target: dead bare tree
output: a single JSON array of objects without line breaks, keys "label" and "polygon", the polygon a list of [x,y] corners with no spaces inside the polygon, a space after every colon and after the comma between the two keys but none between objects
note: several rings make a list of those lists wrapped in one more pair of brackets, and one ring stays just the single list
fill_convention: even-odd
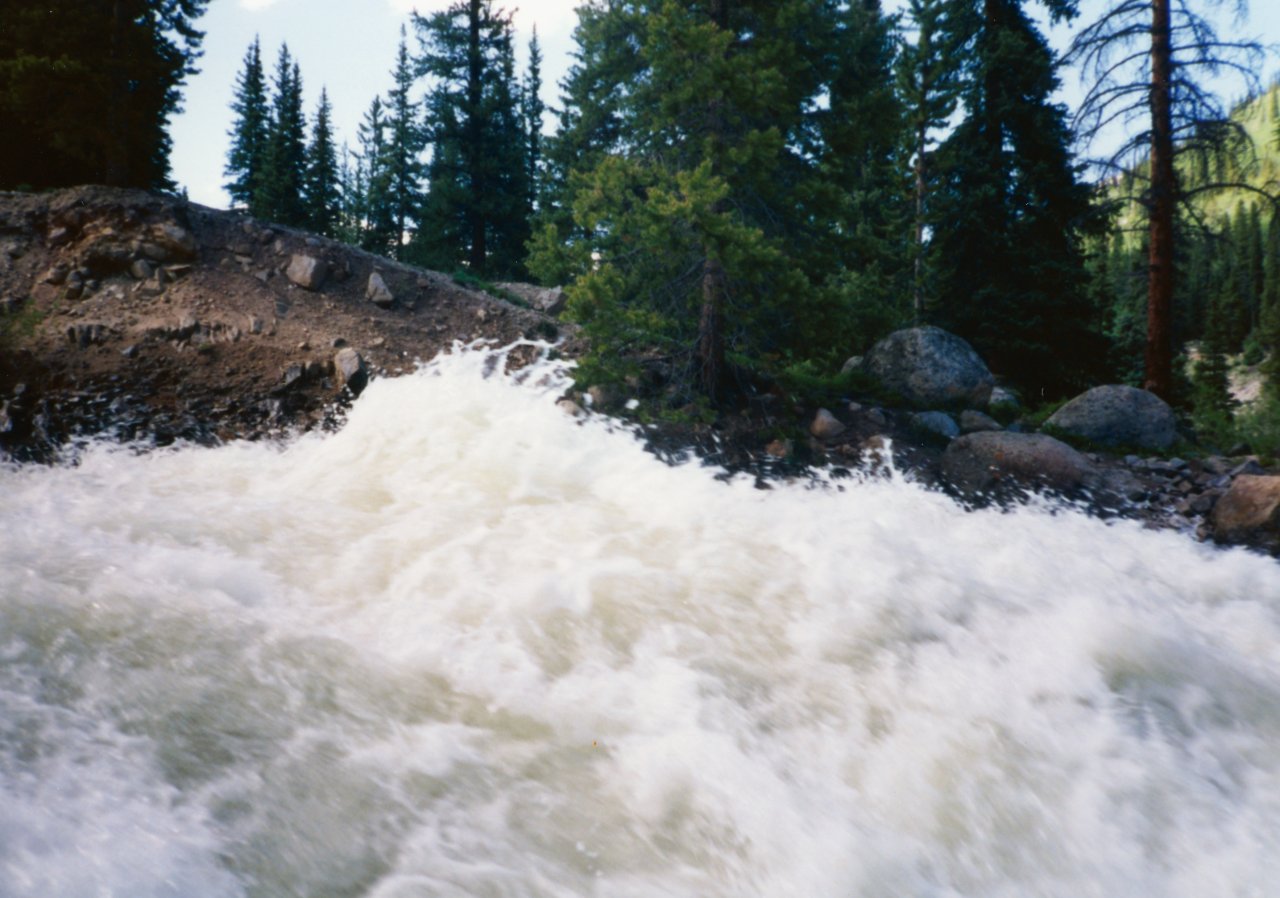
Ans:
[{"label": "dead bare tree", "polygon": [[[1180,184],[1177,158],[1187,154],[1217,154],[1239,150],[1249,140],[1207,82],[1231,74],[1251,93],[1258,89],[1263,47],[1253,40],[1223,40],[1209,18],[1191,8],[1193,2],[1204,9],[1205,0],[1113,0],[1094,22],[1078,33],[1065,60],[1078,66],[1090,85],[1076,115],[1076,133],[1088,144],[1120,127],[1128,133],[1117,150],[1092,163],[1106,174],[1128,170],[1147,186],[1135,199],[1145,209],[1149,233],[1148,322],[1143,386],[1167,400],[1172,392],[1173,339],[1171,327],[1176,255],[1174,223],[1176,207],[1190,197]],[[1208,5],[1234,12],[1238,22],[1246,11],[1245,0],[1209,0]],[[1138,163],[1146,157],[1146,171]]]}]

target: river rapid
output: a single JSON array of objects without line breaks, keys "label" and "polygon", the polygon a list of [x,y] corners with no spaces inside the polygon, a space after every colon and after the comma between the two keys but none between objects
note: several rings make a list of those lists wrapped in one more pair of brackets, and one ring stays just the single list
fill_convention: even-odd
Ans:
[{"label": "river rapid", "polygon": [[62,466],[0,466],[0,896],[7,898],[294,896],[636,896],[855,896],[869,898],[1161,896],[1280,896],[1280,564],[1038,502],[1011,512],[962,510],[948,498],[895,478],[755,488],[694,464],[668,467],[600,418],[578,423],[555,406],[564,375],[547,362],[512,378],[484,351],[458,351],[409,376],[373,382],[340,432],[266,443],[142,452],[99,443]]}]

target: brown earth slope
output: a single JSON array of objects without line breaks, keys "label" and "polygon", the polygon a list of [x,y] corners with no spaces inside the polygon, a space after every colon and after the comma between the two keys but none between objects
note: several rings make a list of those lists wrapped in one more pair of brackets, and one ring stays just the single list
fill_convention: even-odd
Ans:
[{"label": "brown earth slope", "polygon": [[[0,194],[0,448],[19,458],[42,458],[75,435],[107,429],[124,438],[164,442],[255,436],[319,424],[361,385],[364,376],[403,372],[457,341],[556,337],[559,325],[545,315],[457,284],[446,275],[405,266],[333,241],[151,193],[83,186],[47,194]],[[347,386],[336,357],[344,349],[356,350],[363,368]],[[368,299],[375,272],[387,289]]]}]

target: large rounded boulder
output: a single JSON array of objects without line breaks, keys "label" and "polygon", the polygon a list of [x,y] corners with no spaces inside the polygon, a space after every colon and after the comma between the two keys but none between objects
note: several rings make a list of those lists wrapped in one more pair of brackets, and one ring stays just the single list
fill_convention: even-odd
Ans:
[{"label": "large rounded boulder", "polygon": [[942,459],[942,475],[954,487],[967,494],[999,493],[1009,488],[1042,488],[1069,493],[1098,484],[1099,471],[1085,456],[1063,442],[1043,434],[1026,434],[992,431],[983,431],[959,437],[950,443]]},{"label": "large rounded boulder", "polygon": [[994,387],[994,379],[984,362],[965,340],[940,328],[928,326],[897,331],[877,343],[863,359],[862,370],[875,378],[884,390],[897,395],[905,404],[922,409],[957,408],[984,408]]},{"label": "large rounded boulder", "polygon": [[1159,451],[1169,449],[1177,439],[1176,423],[1173,411],[1162,399],[1147,391],[1124,385],[1106,385],[1094,388],[1074,398],[1055,412],[1045,423],[1046,428],[1088,441],[1099,446],[1113,448],[1134,448]]},{"label": "large rounded boulder", "polygon": [[1215,541],[1222,543],[1254,545],[1274,551],[1280,548],[1280,475],[1240,475],[1234,479],[1226,494],[1215,504],[1209,517],[1210,528]]}]

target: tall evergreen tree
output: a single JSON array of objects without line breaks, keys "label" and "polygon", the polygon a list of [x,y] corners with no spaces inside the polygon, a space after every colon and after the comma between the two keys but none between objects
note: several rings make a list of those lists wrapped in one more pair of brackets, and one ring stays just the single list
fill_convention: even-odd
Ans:
[{"label": "tall evergreen tree", "polygon": [[898,90],[909,135],[913,181],[914,215],[913,254],[913,317],[919,323],[925,319],[927,299],[930,295],[926,272],[927,199],[932,178],[931,161],[936,134],[948,124],[957,106],[959,65],[956,27],[948,15],[957,9],[945,0],[908,0],[907,15],[914,31],[914,40],[904,42],[896,68]]},{"label": "tall evergreen tree", "polygon": [[636,82],[648,66],[635,50],[641,40],[643,16],[629,12],[603,0],[588,0],[577,8],[578,21],[574,31],[574,62],[562,83],[556,132],[545,142],[543,168],[533,240],[533,254],[539,260],[535,275],[545,283],[563,284],[576,273],[575,251],[590,235],[574,221],[572,174],[592,171],[607,153],[624,151],[624,119],[622,111],[628,85]]},{"label": "tall evergreen tree", "polygon": [[390,218],[393,223],[392,254],[398,258],[403,256],[404,241],[419,212],[422,201],[421,181],[424,169],[421,158],[426,142],[426,132],[421,122],[419,108],[410,95],[416,77],[408,50],[405,31],[402,25],[395,67],[392,72],[393,85],[386,102],[386,136],[382,151],[384,156],[381,168],[386,180],[386,200],[390,207]]},{"label": "tall evergreen tree", "polygon": [[[684,3],[649,1],[591,4],[580,9],[578,63],[564,86],[576,104],[566,109],[551,155],[581,147],[585,166],[563,174],[574,222],[562,247],[549,238],[562,226],[551,219],[540,233],[532,263],[537,274],[568,272],[576,278],[569,288],[571,309],[585,324],[593,346],[583,376],[619,376],[618,360],[639,355],[660,360],[676,379],[676,403],[698,395],[716,404],[747,384],[746,369],[779,367],[848,348],[849,327],[841,311],[840,274],[809,262],[840,257],[839,247],[857,247],[851,238],[871,192],[855,179],[877,168],[883,157],[877,140],[859,144],[858,126],[823,110],[881,108],[854,88],[852,48],[877,21],[874,4],[859,4],[860,15],[822,0],[712,0]],[[887,76],[887,60],[878,55],[870,66]],[[837,158],[841,149],[851,152],[847,164]]]},{"label": "tall evergreen tree", "polygon": [[253,208],[255,196],[261,187],[267,145],[270,114],[265,76],[261,57],[259,40],[256,36],[245,55],[243,68],[237,79],[234,98],[231,105],[235,118],[230,132],[231,142],[224,174],[231,179],[224,185],[233,203],[246,208]]},{"label": "tall evergreen tree", "polygon": [[0,0],[0,118],[4,131],[4,149],[0,153],[0,190],[25,185],[39,189],[91,182],[148,188],[171,188],[169,161],[171,141],[167,131],[169,117],[180,110],[182,84],[194,73],[204,34],[194,27],[210,0],[115,0],[109,3],[32,3],[27,0]]},{"label": "tall evergreen tree", "polygon": [[360,148],[360,173],[363,183],[358,218],[361,229],[360,245],[367,250],[390,256],[394,253],[397,245],[395,212],[392,198],[386,139],[387,127],[382,98],[374,97],[358,129],[357,135]]},{"label": "tall evergreen tree", "polygon": [[331,106],[326,91],[323,87],[312,127],[311,141],[308,148],[305,189],[305,197],[308,228],[318,233],[332,237],[337,235],[342,206],[341,181],[331,125]]},{"label": "tall evergreen tree", "polygon": [[[933,260],[938,272],[938,300],[933,319],[969,340],[997,371],[1034,394],[1058,395],[1081,386],[1095,374],[1089,369],[1105,352],[1091,326],[1085,283],[1080,234],[1090,215],[1089,196],[1074,170],[1065,110],[1051,101],[1058,84],[1052,52],[1019,0],[960,0],[970,30],[963,90],[965,117],[940,148],[938,164],[941,181],[934,206]],[[1066,16],[1074,10],[1069,0],[1052,0],[1046,4],[1052,16]]]},{"label": "tall evergreen tree", "polygon": [[424,263],[447,268],[463,263],[476,274],[513,274],[521,269],[528,229],[527,144],[519,108],[519,89],[514,70],[513,31],[509,12],[494,9],[491,0],[459,0],[445,10],[425,17],[415,13],[413,19],[421,45],[417,71],[433,80],[427,103],[428,126],[433,147],[427,197],[423,211],[423,239],[412,250],[415,258]]},{"label": "tall evergreen tree", "polygon": [[541,97],[542,81],[541,69],[543,57],[535,25],[528,47],[529,56],[527,72],[521,88],[521,116],[526,136],[526,182],[528,191],[527,206],[533,210],[540,192],[542,161],[542,134],[545,106]]},{"label": "tall evergreen tree", "polygon": [[263,169],[262,188],[257,198],[258,206],[252,210],[256,216],[287,225],[302,226],[306,224],[306,209],[304,201],[306,174],[306,124],[303,110],[302,81],[299,67],[290,55],[286,44],[281,44],[275,72],[270,125]]}]

